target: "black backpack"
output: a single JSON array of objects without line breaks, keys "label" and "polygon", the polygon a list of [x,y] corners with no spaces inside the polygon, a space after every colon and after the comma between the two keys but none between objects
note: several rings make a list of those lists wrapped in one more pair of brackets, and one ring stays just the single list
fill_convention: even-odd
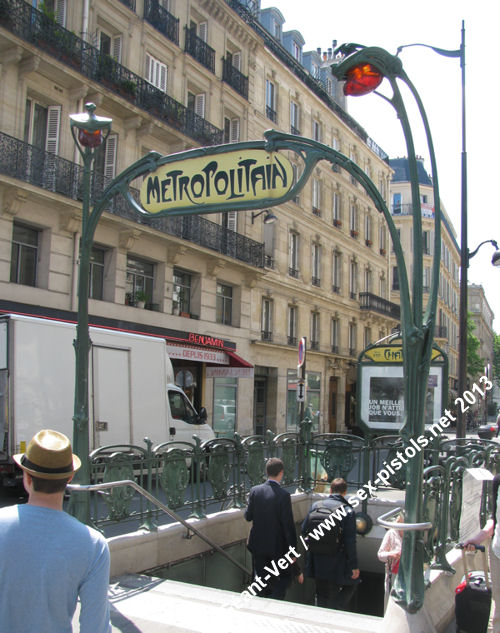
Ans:
[{"label": "black backpack", "polygon": [[[331,500],[320,502],[309,512],[307,523],[304,526],[302,533],[306,538],[310,552],[316,554],[335,554],[341,549],[343,529],[342,531],[341,521],[333,517],[334,527],[330,526],[329,531],[325,526],[325,520],[334,512],[345,504],[339,501]],[[319,538],[316,539],[309,534],[315,533]],[[320,537],[321,532],[324,534]]]}]

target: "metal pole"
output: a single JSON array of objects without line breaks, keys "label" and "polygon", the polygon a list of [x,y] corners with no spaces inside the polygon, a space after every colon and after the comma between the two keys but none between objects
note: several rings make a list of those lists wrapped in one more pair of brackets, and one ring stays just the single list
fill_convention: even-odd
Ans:
[{"label": "metal pole", "polygon": [[[466,138],[465,78],[465,30],[464,23],[462,20],[462,34],[460,52],[462,99],[462,142],[461,165],[461,267],[459,315],[459,333],[458,356],[459,365],[458,378],[458,396],[462,395],[466,389],[467,377],[467,319],[468,301],[467,276],[469,259],[468,252],[467,221],[467,163]],[[466,418],[458,406],[457,415],[456,438],[463,438],[466,434]]]}]

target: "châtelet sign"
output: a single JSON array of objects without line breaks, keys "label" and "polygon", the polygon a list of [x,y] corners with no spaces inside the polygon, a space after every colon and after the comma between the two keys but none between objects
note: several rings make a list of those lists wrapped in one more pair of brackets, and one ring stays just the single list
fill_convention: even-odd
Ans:
[{"label": "ch\u00e2telet sign", "polygon": [[174,209],[191,208],[198,205],[253,202],[268,199],[278,199],[287,194],[293,185],[293,172],[291,164],[287,158],[277,152],[270,152],[264,149],[241,149],[218,154],[185,159],[165,164],[146,176],[140,189],[140,198],[143,209],[152,214]]}]

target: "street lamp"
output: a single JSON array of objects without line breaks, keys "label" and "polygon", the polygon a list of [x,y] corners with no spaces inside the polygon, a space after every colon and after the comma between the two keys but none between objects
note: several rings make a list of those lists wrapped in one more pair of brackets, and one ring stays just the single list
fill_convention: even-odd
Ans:
[{"label": "street lamp", "polygon": [[265,214],[263,221],[264,224],[270,224],[274,223],[277,219],[277,217],[268,209],[264,209],[264,210],[257,212],[252,212],[251,215],[251,223],[253,224],[255,219],[260,216],[260,215]]},{"label": "street lamp", "polygon": [[[411,299],[405,262],[399,237],[393,232],[393,218],[387,217],[395,252],[400,282],[401,310],[401,321],[405,401],[404,420],[401,435],[405,443],[423,434],[425,429],[424,414],[436,314],[441,240],[441,212],[436,163],[431,135],[426,114],[419,96],[403,69],[401,59],[378,47],[363,47],[357,44],[344,44],[334,52],[344,55],[339,63],[332,66],[332,74],[345,83],[344,90],[345,95],[360,96],[376,90],[384,78],[388,79],[393,93],[391,97],[380,95],[393,106],[401,123],[407,148],[412,199],[413,233],[413,262]],[[397,79],[404,82],[409,89],[417,104],[423,123],[430,154],[435,205],[435,235],[431,287],[425,313],[423,313],[423,276],[422,221],[417,163],[412,133]],[[423,573],[423,539],[418,531],[404,531],[401,563],[393,591],[397,603],[410,613],[418,611],[422,607],[425,591]],[[406,485],[405,522],[422,524],[422,506],[423,456],[420,452],[407,463]]]},{"label": "street lamp", "polygon": [[[95,115],[95,104],[89,103],[85,105],[86,113],[70,115],[70,127],[73,138],[83,161],[83,177],[82,226],[79,257],[78,292],[78,305],[76,337],[74,341],[75,353],[75,383],[73,429],[73,447],[76,454],[80,457],[82,465],[75,477],[75,483],[89,484],[89,441],[88,362],[90,343],[88,321],[89,269],[94,230],[90,221],[96,209],[90,213],[90,196],[92,164],[101,146],[105,141],[111,130],[112,119]],[[84,523],[89,523],[89,503],[88,494],[72,495],[72,513]]]}]

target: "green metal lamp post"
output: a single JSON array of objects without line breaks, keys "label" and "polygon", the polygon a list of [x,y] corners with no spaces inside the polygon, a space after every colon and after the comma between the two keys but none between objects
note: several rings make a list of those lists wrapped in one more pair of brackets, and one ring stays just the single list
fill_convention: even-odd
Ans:
[{"label": "green metal lamp post", "polygon": [[[96,116],[94,112],[96,105],[89,103],[86,107],[87,113],[70,115],[70,126],[73,138],[83,160],[83,182],[82,225],[79,258],[77,327],[75,343],[75,383],[73,429],[73,449],[81,458],[82,466],[75,478],[75,482],[85,484],[89,483],[89,432],[88,428],[89,414],[88,389],[88,361],[90,345],[88,322],[89,268],[94,232],[90,227],[90,199],[92,164],[101,146],[105,141],[111,129],[112,119]],[[89,499],[87,494],[72,495],[73,506],[72,513],[83,522],[89,523]]]},{"label": "green metal lamp post", "polygon": [[[405,443],[423,434],[425,429],[424,413],[437,303],[441,239],[440,234],[441,215],[437,173],[433,146],[427,119],[420,97],[404,71],[400,60],[382,49],[374,47],[365,48],[355,44],[346,44],[336,50],[345,56],[340,62],[332,67],[332,72],[339,80],[345,80],[344,91],[346,95],[361,96],[375,90],[385,77],[389,81],[393,94],[390,98],[380,95],[394,107],[402,126],[407,148],[412,198],[413,230],[413,272],[411,298],[404,260],[401,248],[395,248],[399,277],[401,283],[401,315],[405,401],[404,423],[401,434]],[[404,82],[410,90],[417,104],[425,129],[431,161],[435,209],[435,239],[430,294],[425,313],[423,309],[422,223],[416,155],[410,125],[397,80]],[[409,531],[404,533],[400,568],[393,592],[396,602],[411,614],[418,611],[423,604],[424,592],[423,562],[424,558],[422,532]],[[407,473],[405,522],[422,523],[423,454],[418,452],[407,464]]]}]

